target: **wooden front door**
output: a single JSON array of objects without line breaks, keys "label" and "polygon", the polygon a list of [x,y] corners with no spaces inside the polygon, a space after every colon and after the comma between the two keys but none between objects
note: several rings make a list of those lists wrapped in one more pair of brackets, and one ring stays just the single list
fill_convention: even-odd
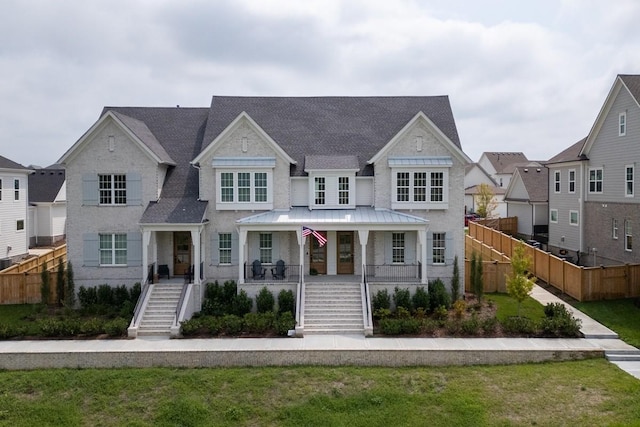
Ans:
[{"label": "wooden front door", "polygon": [[[311,242],[310,265],[310,274],[313,270],[318,274],[326,274],[327,270],[327,254],[326,245],[321,247],[318,243],[317,239],[313,235],[310,236]],[[320,231],[318,232],[326,238],[326,232]]]},{"label": "wooden front door", "polygon": [[191,239],[191,232],[174,232],[174,275],[179,276],[183,275],[190,270],[189,269],[192,263],[191,258],[191,252],[192,248]]},{"label": "wooden front door", "polygon": [[353,247],[354,233],[350,231],[346,232],[338,231],[337,236],[338,247],[337,254],[337,274],[354,274],[354,264]]}]

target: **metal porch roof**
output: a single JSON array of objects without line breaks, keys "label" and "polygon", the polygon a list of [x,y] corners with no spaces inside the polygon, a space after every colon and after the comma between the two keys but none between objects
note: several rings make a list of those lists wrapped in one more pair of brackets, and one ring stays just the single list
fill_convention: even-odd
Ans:
[{"label": "metal porch roof", "polygon": [[287,211],[274,210],[246,217],[235,222],[239,225],[308,225],[356,225],[361,224],[380,225],[391,224],[414,225],[427,225],[429,220],[387,209],[376,209],[369,207],[359,207],[355,209],[339,209],[335,210],[325,209],[310,210],[305,207],[295,207]]}]

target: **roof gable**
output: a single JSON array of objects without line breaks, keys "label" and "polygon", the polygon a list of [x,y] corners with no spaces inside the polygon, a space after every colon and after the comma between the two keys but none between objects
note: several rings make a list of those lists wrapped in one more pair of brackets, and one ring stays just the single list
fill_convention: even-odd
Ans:
[{"label": "roof gable", "polygon": [[55,202],[58,195],[65,182],[65,169],[52,169],[46,168],[37,170],[28,177],[29,199],[29,203],[51,203]]},{"label": "roof gable", "polygon": [[0,157],[0,169],[6,170],[17,171],[21,171],[25,173],[28,173],[32,171],[32,170],[24,166],[5,157],[1,156]]},{"label": "roof gable", "polygon": [[[532,203],[543,203],[548,202],[548,169],[544,167],[522,168],[518,167],[515,171],[512,179],[507,188],[505,196],[505,200],[525,200]],[[518,194],[518,190],[524,188],[525,194]]]},{"label": "roof gable", "polygon": [[523,164],[529,162],[526,156],[521,152],[484,152],[481,157],[485,157],[494,169],[496,174],[513,173],[513,165],[518,164]]},{"label": "roof gable", "polygon": [[575,143],[566,149],[559,153],[554,156],[545,163],[549,164],[564,163],[577,161],[586,160],[586,156],[580,154],[587,139],[586,137]]}]

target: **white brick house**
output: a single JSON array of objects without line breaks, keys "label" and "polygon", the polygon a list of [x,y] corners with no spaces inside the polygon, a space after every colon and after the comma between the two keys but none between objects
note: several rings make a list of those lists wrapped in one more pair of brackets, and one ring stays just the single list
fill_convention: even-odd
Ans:
[{"label": "white brick house", "polygon": [[[188,286],[191,311],[199,309],[205,281],[233,279],[252,296],[265,284],[296,290],[314,275],[373,283],[425,285],[429,279],[442,278],[448,285],[455,255],[464,260],[464,168],[470,161],[462,150],[447,96],[431,97],[213,97],[210,108],[105,108],[99,119],[59,160],[67,169],[68,218],[67,237],[69,255],[79,285],[147,281],[149,267],[168,266],[170,277],[192,272]],[[327,244],[321,247],[315,238],[302,236],[303,225],[325,236]],[[277,269],[278,261],[284,261],[284,278]],[[260,271],[252,269],[258,260]]]}]

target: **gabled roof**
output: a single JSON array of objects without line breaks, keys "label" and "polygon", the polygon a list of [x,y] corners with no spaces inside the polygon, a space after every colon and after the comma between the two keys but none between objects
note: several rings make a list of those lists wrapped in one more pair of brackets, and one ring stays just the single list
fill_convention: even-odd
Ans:
[{"label": "gabled roof", "polygon": [[29,203],[53,203],[55,200],[65,182],[65,169],[54,169],[44,168],[37,170],[28,177],[28,183]]},{"label": "gabled roof", "polygon": [[15,170],[17,170],[24,171],[26,174],[32,170],[28,168],[3,156],[0,156],[0,169]]},{"label": "gabled roof", "polygon": [[324,155],[328,153],[336,156],[357,154],[360,175],[373,175],[373,167],[366,163],[411,121],[419,112],[423,112],[454,145],[460,148],[460,142],[447,96],[417,97],[241,97],[213,96],[204,137],[205,144],[209,144],[244,111],[297,163],[291,167],[291,176],[304,176],[305,156]]},{"label": "gabled roof", "polygon": [[588,138],[585,137],[561,152],[557,154],[547,161],[546,164],[551,164],[572,162],[577,161],[586,160],[586,156],[580,154],[585,143]]},{"label": "gabled roof", "polygon": [[629,91],[629,92],[640,106],[640,75],[624,75],[620,74],[619,77]]},{"label": "gabled roof", "polygon": [[526,156],[521,152],[484,152],[483,154],[489,161],[495,170],[497,174],[510,173],[514,173],[514,164],[525,164],[529,162]]},{"label": "gabled roof", "polygon": [[[526,201],[532,203],[543,203],[548,202],[548,170],[545,166],[529,168],[531,167],[516,168],[514,175],[507,188],[505,200],[520,201]],[[511,197],[511,192],[519,180],[522,182],[529,198],[525,200]]]},{"label": "gabled roof", "polygon": [[[481,184],[478,184],[465,188],[465,195],[475,195],[480,194],[480,188]],[[490,186],[491,191],[495,195],[503,195],[506,193],[506,189],[504,187],[494,186]]]},{"label": "gabled roof", "polygon": [[358,156],[342,155],[344,156],[318,155],[314,155],[310,156],[305,156],[305,171],[316,170],[359,170],[359,165]]},{"label": "gabled roof", "polygon": [[[175,161],[171,158],[165,149],[156,138],[154,134],[150,130],[145,123],[141,121],[128,116],[113,109],[113,114],[133,133],[137,136],[144,145],[157,156],[161,163],[172,165],[175,165]],[[106,107],[105,112],[109,111]]]}]

